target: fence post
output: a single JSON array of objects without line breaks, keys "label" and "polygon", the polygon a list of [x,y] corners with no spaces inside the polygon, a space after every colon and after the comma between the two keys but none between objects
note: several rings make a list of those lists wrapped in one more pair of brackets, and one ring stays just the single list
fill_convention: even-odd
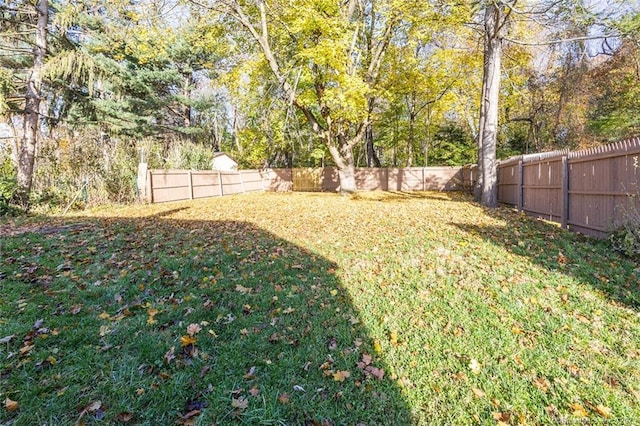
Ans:
[{"label": "fence post", "polygon": [[152,205],[154,202],[154,198],[153,193],[154,195],[153,175],[151,170],[147,170],[147,180],[146,184],[147,184],[149,201]]},{"label": "fence post", "polygon": [[189,199],[191,199],[191,201],[194,197],[193,188],[192,173],[190,169],[187,173],[188,183]]},{"label": "fence post", "polygon": [[569,179],[568,160],[567,156],[563,156],[562,159],[561,182],[561,195],[562,199],[561,218],[561,227],[566,229],[568,226],[569,200]]},{"label": "fence post", "polygon": [[390,186],[389,185],[389,167],[387,167],[385,168],[386,182],[386,187],[385,191],[389,191]]},{"label": "fence post", "polygon": [[219,170],[217,170],[218,174],[218,179],[220,192],[220,196],[222,196],[224,195],[223,188],[223,184],[221,176],[221,171]]},{"label": "fence post", "polygon": [[523,170],[524,168],[522,159],[518,162],[517,191],[517,210],[521,213],[523,210],[524,203],[523,174]]},{"label": "fence post", "polygon": [[425,168],[422,168],[422,191],[426,191],[425,172]]},{"label": "fence post", "polygon": [[243,176],[242,171],[238,171],[240,179],[241,184],[242,192],[244,195],[246,193],[246,189],[244,181],[244,177]]}]

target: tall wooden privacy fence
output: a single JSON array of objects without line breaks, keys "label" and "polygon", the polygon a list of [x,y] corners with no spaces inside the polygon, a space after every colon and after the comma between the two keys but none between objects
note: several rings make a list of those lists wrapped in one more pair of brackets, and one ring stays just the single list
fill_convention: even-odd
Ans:
[{"label": "tall wooden privacy fence", "polygon": [[[328,168],[248,170],[232,172],[181,170],[148,170],[144,176],[139,176],[139,190],[146,200],[153,203],[220,196],[259,191],[280,191],[284,190],[303,191],[336,191],[340,188],[337,168]],[[387,190],[410,191],[439,190],[460,190],[465,187],[464,172],[461,167],[433,167],[429,168],[382,168],[378,169],[364,168],[356,169],[356,185],[359,190]]]},{"label": "tall wooden privacy fence", "polygon": [[629,140],[591,149],[571,152],[567,150],[513,157],[500,162],[498,172],[499,201],[514,206],[523,211],[536,216],[560,223],[564,227],[586,234],[602,237],[625,220],[628,213],[640,210],[638,179],[640,172],[640,139]]}]

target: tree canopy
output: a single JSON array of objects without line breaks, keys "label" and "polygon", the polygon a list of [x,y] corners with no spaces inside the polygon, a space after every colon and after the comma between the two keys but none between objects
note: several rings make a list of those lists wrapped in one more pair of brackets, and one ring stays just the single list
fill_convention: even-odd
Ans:
[{"label": "tree canopy", "polygon": [[[339,170],[343,192],[354,191],[354,167],[452,165],[479,161],[484,191],[490,191],[496,159],[514,154],[569,147],[585,147],[635,135],[639,128],[637,100],[640,50],[640,12],[622,1],[613,13],[591,2],[530,0],[434,1],[358,0],[299,0],[266,2],[262,0],[158,0],[124,1],[14,0],[0,3],[0,113],[4,118],[0,146],[1,163],[13,162],[22,203],[27,205],[33,179],[41,190],[48,166],[72,157],[79,161],[90,150],[96,159],[126,145],[134,157],[146,152],[160,167],[169,164],[179,146],[187,147],[182,160],[205,164],[208,152],[225,150],[246,167],[336,165]],[[489,206],[495,202],[487,197],[481,201]]]}]

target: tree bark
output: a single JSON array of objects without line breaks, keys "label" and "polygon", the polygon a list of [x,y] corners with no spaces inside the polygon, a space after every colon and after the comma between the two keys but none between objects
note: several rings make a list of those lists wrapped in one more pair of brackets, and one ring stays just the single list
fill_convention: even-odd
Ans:
[{"label": "tree bark", "polygon": [[411,109],[409,115],[409,125],[407,143],[407,160],[406,164],[408,168],[413,166],[414,149],[415,137],[415,124],[417,115],[413,109]]},{"label": "tree bark", "polygon": [[374,167],[380,168],[381,164],[379,159],[376,153],[375,148],[373,141],[373,127],[371,123],[367,127],[365,136],[366,142],[366,147],[367,167],[371,168]]},{"label": "tree bark", "polygon": [[48,0],[38,0],[35,6],[37,17],[35,44],[33,48],[33,64],[26,82],[25,109],[23,124],[24,126],[23,137],[18,156],[17,185],[16,202],[26,210],[29,206],[29,198],[32,186],[35,157],[39,125],[39,111],[41,98],[42,72],[47,46]]},{"label": "tree bark", "polygon": [[496,155],[499,103],[499,95],[502,52],[502,31],[508,17],[504,11],[505,4],[497,5],[490,1],[486,7],[484,20],[485,32],[483,79],[481,106],[478,134],[478,154],[479,180],[476,189],[476,200],[486,207],[497,207],[498,203],[497,168]]},{"label": "tree bark", "polygon": [[340,186],[339,190],[341,194],[346,195],[357,192],[357,189],[355,181],[355,168],[352,147],[355,143],[351,142],[343,145],[340,149],[332,143],[329,144],[329,150],[338,169],[338,173],[340,182]]}]

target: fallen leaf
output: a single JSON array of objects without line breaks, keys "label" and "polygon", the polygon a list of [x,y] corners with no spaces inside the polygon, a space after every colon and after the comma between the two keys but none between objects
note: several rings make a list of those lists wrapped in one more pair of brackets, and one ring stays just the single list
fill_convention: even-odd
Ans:
[{"label": "fallen leaf", "polygon": [[10,335],[2,338],[0,340],[0,344],[2,344],[9,343],[14,337],[15,339],[15,333],[14,335]]},{"label": "fallen leaf", "polygon": [[164,362],[168,364],[174,359],[175,359],[175,347],[171,347],[171,348],[163,357]]},{"label": "fallen leaf", "polygon": [[191,412],[197,410],[201,410],[207,406],[206,402],[204,402],[197,400],[191,400],[186,403],[186,411]]},{"label": "fallen leaf", "polygon": [[195,344],[197,340],[196,338],[188,335],[184,335],[180,337],[181,346],[184,347]]},{"label": "fallen leaf", "polygon": [[204,378],[207,373],[211,370],[211,367],[207,365],[206,365],[202,367],[200,371],[200,378]]},{"label": "fallen leaf", "polygon": [[326,370],[330,368],[331,366],[331,362],[329,361],[327,361],[320,365],[319,369],[324,370]]},{"label": "fallen leaf", "polygon": [[247,373],[243,375],[243,379],[248,380],[254,379],[255,377],[256,366],[252,366]]},{"label": "fallen leaf", "polygon": [[337,344],[337,340],[333,337],[331,337],[328,342],[328,349],[334,351],[332,350],[336,350],[338,345]]},{"label": "fallen leaf", "polygon": [[371,364],[372,360],[372,356],[368,354],[363,354],[362,357],[362,362],[366,365],[367,365]]},{"label": "fallen leaf", "polygon": [[114,420],[117,422],[122,423],[127,423],[134,419],[134,414],[130,412],[122,412],[115,416]]},{"label": "fallen leaf", "polygon": [[245,410],[248,406],[249,403],[247,399],[243,397],[238,397],[240,398],[232,398],[232,407],[241,410]]},{"label": "fallen leaf", "polygon": [[574,403],[569,405],[569,408],[573,409],[572,410],[572,415],[578,417],[582,418],[588,416],[588,414],[585,408],[581,405],[577,403]]},{"label": "fallen leaf", "polygon": [[567,264],[568,259],[562,252],[558,252],[557,261],[560,265],[564,265],[563,266]]},{"label": "fallen leaf", "polygon": [[201,413],[201,410],[197,409],[196,409],[189,411],[181,417],[183,418],[181,419],[185,419],[185,420],[193,418],[197,416]]},{"label": "fallen leaf", "polygon": [[481,366],[479,362],[474,358],[472,359],[471,359],[468,366],[472,373],[476,374],[476,375],[480,373],[481,369]]},{"label": "fallen leaf", "polygon": [[279,395],[278,400],[281,404],[288,404],[290,401],[290,396],[286,393],[282,393],[284,394]]},{"label": "fallen leaf", "polygon": [[4,403],[6,409],[10,412],[17,410],[19,407],[19,403],[16,401],[9,399],[11,398],[6,397]]},{"label": "fallen leaf", "polygon": [[247,294],[251,292],[253,290],[250,288],[248,288],[241,285],[237,285],[235,289],[237,291],[243,294]]},{"label": "fallen leaf", "polygon": [[496,421],[501,422],[505,422],[503,423],[508,424],[511,418],[511,413],[507,412],[493,412],[493,417]]},{"label": "fallen leaf", "polygon": [[156,322],[155,317],[159,312],[159,310],[155,308],[151,308],[147,310],[148,317],[147,320],[147,324],[150,325],[155,324],[157,321]]},{"label": "fallen leaf", "polygon": [[79,424],[81,420],[87,413],[91,413],[96,412],[102,407],[102,405],[101,401],[94,401],[85,406],[82,410],[75,424]]},{"label": "fallen leaf", "polygon": [[201,331],[201,326],[198,324],[193,323],[188,326],[187,327],[187,333],[189,336],[193,336]]},{"label": "fallen leaf", "polygon": [[483,391],[479,389],[474,387],[472,390],[473,394],[478,398],[482,398],[486,396],[486,393]]},{"label": "fallen leaf", "polygon": [[370,365],[365,368],[365,373],[367,373],[379,380],[383,380],[385,373],[384,369],[378,368]]},{"label": "fallen leaf", "polygon": [[20,348],[20,353],[21,355],[25,355],[27,354],[33,349],[34,345],[25,344],[25,345]]},{"label": "fallen leaf", "polygon": [[339,382],[344,382],[349,376],[350,378],[350,372],[348,371],[338,371],[333,374],[334,381],[335,380]]},{"label": "fallen leaf", "polygon": [[550,382],[545,378],[541,378],[537,378],[533,380],[533,382],[534,386],[543,392],[547,392],[550,386]]},{"label": "fallen leaf", "polygon": [[603,417],[608,418],[612,417],[611,416],[611,409],[607,407],[600,404],[594,408],[597,413]]}]

